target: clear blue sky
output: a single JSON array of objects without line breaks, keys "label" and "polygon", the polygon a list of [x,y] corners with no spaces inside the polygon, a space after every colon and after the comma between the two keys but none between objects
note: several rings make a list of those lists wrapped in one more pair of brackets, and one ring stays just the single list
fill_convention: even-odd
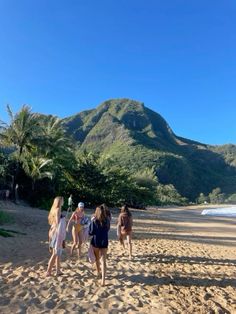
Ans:
[{"label": "clear blue sky", "polygon": [[55,114],[61,117],[69,116],[83,110],[93,108],[103,101],[112,98],[126,97],[145,102],[146,106],[161,114],[167,121],[177,135],[212,144],[236,143],[236,0],[118,0],[56,0],[0,0],[0,118],[6,119],[5,107],[8,102],[16,112],[23,104],[30,104],[35,112]]}]

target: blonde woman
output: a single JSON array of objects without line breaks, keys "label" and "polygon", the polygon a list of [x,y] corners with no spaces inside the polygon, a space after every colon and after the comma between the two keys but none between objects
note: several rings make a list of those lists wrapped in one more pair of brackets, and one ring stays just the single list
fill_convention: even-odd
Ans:
[{"label": "blonde woman", "polygon": [[80,257],[82,252],[83,232],[83,226],[81,223],[85,216],[84,209],[84,203],[79,201],[78,206],[74,212],[72,214],[68,222],[66,230],[69,231],[69,227],[72,222],[73,222],[72,233],[73,243],[71,249],[71,257],[73,254],[73,252],[76,247],[78,247],[78,256]]},{"label": "blonde woman", "polygon": [[51,227],[50,226],[49,235],[49,242],[50,247],[52,250],[52,254],[50,259],[48,265],[46,276],[51,276],[52,269],[55,264],[56,266],[56,275],[60,275],[61,274],[60,269],[60,261],[64,242],[66,235],[66,222],[65,218],[61,214],[61,208],[64,204],[64,200],[62,196],[57,196],[54,200],[54,201],[48,216],[48,222]]}]

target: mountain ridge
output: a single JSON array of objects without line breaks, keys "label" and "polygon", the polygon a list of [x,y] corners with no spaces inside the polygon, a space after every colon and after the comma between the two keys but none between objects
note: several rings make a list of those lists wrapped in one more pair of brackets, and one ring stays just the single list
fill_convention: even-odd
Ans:
[{"label": "mountain ridge", "polygon": [[214,187],[219,187],[226,193],[236,192],[236,146],[232,148],[205,144],[185,138],[176,135],[167,122],[161,115],[148,108],[141,102],[125,98],[117,98],[108,100],[100,104],[97,108],[81,112],[73,116],[63,119],[63,123],[67,130],[68,134],[72,135],[79,145],[80,149],[94,152],[104,156],[109,156],[116,164],[129,169],[134,172],[141,168],[147,168],[154,167],[157,176],[161,183],[169,184],[173,184],[181,194],[192,199],[196,197],[200,192],[209,193]]}]

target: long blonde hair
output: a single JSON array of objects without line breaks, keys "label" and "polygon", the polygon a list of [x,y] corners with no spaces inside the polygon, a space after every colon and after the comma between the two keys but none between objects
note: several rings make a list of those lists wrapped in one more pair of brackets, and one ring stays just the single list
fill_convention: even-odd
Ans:
[{"label": "long blonde hair", "polygon": [[53,204],[50,210],[48,217],[48,221],[49,225],[51,225],[55,223],[56,219],[57,216],[61,214],[61,208],[63,204],[64,200],[65,199],[61,196],[58,196],[54,198]]}]

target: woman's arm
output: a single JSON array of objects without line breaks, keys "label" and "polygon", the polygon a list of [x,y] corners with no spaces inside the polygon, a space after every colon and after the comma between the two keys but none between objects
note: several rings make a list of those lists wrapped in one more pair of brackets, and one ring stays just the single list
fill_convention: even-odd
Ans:
[{"label": "woman's arm", "polygon": [[68,222],[66,229],[68,230],[69,227],[71,222],[74,218],[74,214],[73,212]]},{"label": "woman's arm", "polygon": [[107,219],[107,229],[109,232],[110,228],[110,221],[111,220]]},{"label": "woman's arm", "polygon": [[56,213],[55,222],[58,227],[60,221],[61,211],[59,207],[58,206]]},{"label": "woman's arm", "polygon": [[91,235],[91,236],[95,234],[95,226],[94,221],[92,221],[89,226],[89,235]]},{"label": "woman's arm", "polygon": [[121,226],[121,215],[119,215],[117,225],[120,226]]}]

